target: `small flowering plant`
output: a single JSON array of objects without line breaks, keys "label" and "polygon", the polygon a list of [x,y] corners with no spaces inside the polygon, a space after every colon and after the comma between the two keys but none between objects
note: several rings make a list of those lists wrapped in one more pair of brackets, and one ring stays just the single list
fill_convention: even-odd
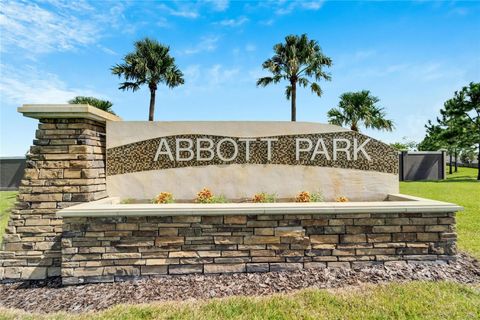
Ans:
[{"label": "small flowering plant", "polygon": [[303,191],[298,194],[297,194],[295,198],[295,202],[310,202],[311,200],[311,196],[309,192],[307,191]]},{"label": "small flowering plant", "polygon": [[263,192],[262,193],[258,193],[253,196],[252,201],[252,202],[257,203],[272,203],[276,202],[276,195],[274,194],[270,194]]},{"label": "small flowering plant", "polygon": [[211,191],[207,188],[205,188],[198,192],[194,202],[201,203],[224,203],[228,202],[226,198],[222,195],[218,196],[215,196],[212,191]]},{"label": "small flowering plant", "polygon": [[213,197],[213,193],[207,188],[203,188],[199,193],[198,191],[195,201],[199,203],[211,203],[211,201]]},{"label": "small flowering plant", "polygon": [[173,203],[174,201],[174,199],[172,193],[166,192],[161,192],[154,198],[153,202],[157,204],[162,204]]},{"label": "small flowering plant", "polygon": [[344,196],[340,196],[336,198],[335,201],[338,202],[349,202],[349,199],[346,197]]},{"label": "small flowering plant", "polygon": [[323,195],[319,192],[309,193],[311,192],[305,191],[301,191],[295,198],[295,202],[322,202],[323,200]]}]

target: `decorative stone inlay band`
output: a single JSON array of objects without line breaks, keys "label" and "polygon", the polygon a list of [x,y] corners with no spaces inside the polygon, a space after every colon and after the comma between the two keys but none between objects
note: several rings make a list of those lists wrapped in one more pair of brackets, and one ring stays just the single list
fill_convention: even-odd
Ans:
[{"label": "decorative stone inlay band", "polygon": [[195,134],[166,136],[132,143],[107,149],[107,175],[116,175],[134,172],[200,166],[238,164],[269,164],[332,167],[382,172],[394,174],[398,174],[398,155],[396,150],[381,142],[358,133],[351,132],[336,132],[312,134],[286,135],[263,137],[228,137],[224,136]]}]

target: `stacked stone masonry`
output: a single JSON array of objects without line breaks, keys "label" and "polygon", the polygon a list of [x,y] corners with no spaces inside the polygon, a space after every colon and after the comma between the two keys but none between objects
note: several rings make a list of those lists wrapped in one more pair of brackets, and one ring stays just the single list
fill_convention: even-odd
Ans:
[{"label": "stacked stone masonry", "polygon": [[253,272],[260,272],[332,267],[360,267],[365,265],[388,264],[392,261],[404,261],[408,263],[444,263],[452,258],[455,253],[455,213],[377,213],[293,215],[184,216],[100,217],[64,218],[62,245],[62,276],[64,284],[120,281],[137,277],[171,274]]},{"label": "stacked stone masonry", "polygon": [[87,119],[42,119],[39,124],[35,139],[27,157],[27,167],[19,191],[18,200],[12,213],[4,236],[0,253],[0,280],[19,279],[43,279],[47,277],[60,275],[62,220],[54,216],[57,210],[79,203],[96,200],[106,197],[105,170],[105,124]]}]

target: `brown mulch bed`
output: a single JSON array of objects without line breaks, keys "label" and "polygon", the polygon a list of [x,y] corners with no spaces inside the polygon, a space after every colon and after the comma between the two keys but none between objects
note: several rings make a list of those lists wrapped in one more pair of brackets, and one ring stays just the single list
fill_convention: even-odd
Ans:
[{"label": "brown mulch bed", "polygon": [[480,262],[465,254],[458,254],[456,261],[443,265],[397,264],[386,267],[380,266],[366,267],[359,270],[339,269],[331,269],[307,270],[292,272],[246,274],[212,275],[161,276],[133,281],[61,287],[61,279],[21,283],[5,284],[0,285],[0,307],[39,312],[53,312],[57,311],[78,312],[101,310],[120,303],[144,303],[156,301],[194,300],[232,296],[236,295],[255,296],[289,292],[304,288],[337,288],[372,283],[399,282],[415,280],[430,281],[450,281],[467,284],[480,284]]}]

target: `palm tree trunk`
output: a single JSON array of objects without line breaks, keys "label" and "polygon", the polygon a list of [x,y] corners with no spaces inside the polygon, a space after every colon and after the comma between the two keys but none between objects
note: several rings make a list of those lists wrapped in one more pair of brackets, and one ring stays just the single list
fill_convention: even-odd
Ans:
[{"label": "palm tree trunk", "polygon": [[294,122],[296,121],[296,81],[292,81],[291,84],[292,88],[291,97],[291,121]]},{"label": "palm tree trunk", "polygon": [[358,127],[356,122],[352,122],[351,126],[351,130],[354,131],[358,132]]},{"label": "palm tree trunk", "polygon": [[150,92],[151,94],[150,98],[149,115],[149,121],[154,121],[154,117],[155,101],[156,90],[152,88],[150,88]]}]

